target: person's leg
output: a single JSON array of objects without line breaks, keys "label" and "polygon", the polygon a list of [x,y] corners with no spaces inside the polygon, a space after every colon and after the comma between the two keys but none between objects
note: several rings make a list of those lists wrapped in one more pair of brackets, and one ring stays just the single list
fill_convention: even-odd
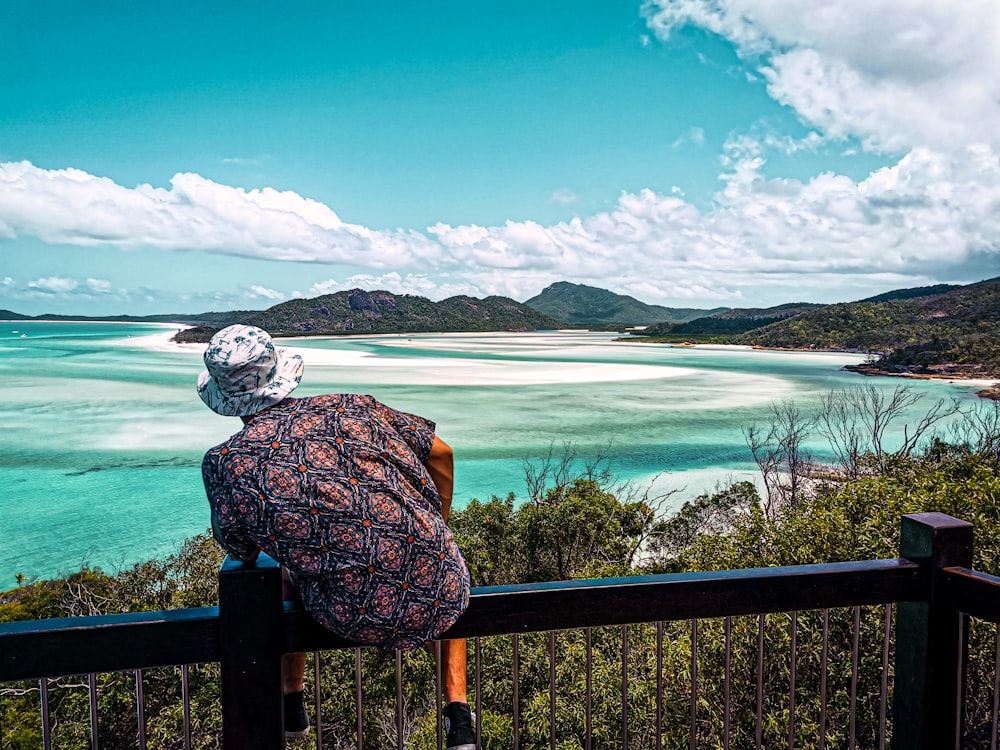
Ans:
[{"label": "person's leg", "polygon": [[304,691],[304,678],[306,655],[305,653],[289,653],[282,656],[283,692],[286,694]]},{"label": "person's leg", "polygon": [[[285,694],[303,691],[303,687],[306,653],[290,653],[283,655],[282,664],[284,690]],[[298,590],[293,583],[287,570],[282,566],[282,591],[283,601],[301,602]]]},{"label": "person's leg", "polygon": [[[304,704],[304,678],[306,653],[290,653],[282,655],[283,694],[284,692],[285,735],[286,739],[302,739],[308,736],[309,723]],[[282,567],[282,600],[300,602],[300,596],[286,569]]]},{"label": "person's leg", "polygon": [[445,703],[456,702],[468,702],[467,689],[467,663],[466,640],[441,640],[441,668],[443,679],[443,691]]},{"label": "person's leg", "polygon": [[466,640],[440,640],[441,667],[445,705],[443,712],[448,750],[475,750],[476,742],[475,715],[471,712],[467,695],[467,663]]}]

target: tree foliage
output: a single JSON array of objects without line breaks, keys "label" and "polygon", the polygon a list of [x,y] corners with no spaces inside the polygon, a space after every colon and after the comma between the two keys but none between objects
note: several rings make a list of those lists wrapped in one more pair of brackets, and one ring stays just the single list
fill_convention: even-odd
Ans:
[{"label": "tree foliage", "polygon": [[1000,341],[995,334],[1000,318],[1000,281],[996,279],[933,293],[906,297],[902,295],[827,306],[747,333],[738,341],[765,347],[837,349],[879,353],[883,357],[869,369],[888,372],[950,373],[988,377],[1000,375]]},{"label": "tree foliage", "polygon": [[[795,463],[786,444],[799,427],[834,430],[845,449],[837,456],[856,471],[833,471],[799,486],[793,502],[766,503],[752,483],[740,483],[666,510],[669,499],[613,483],[601,460],[581,463],[570,445],[526,466],[530,496],[473,501],[450,519],[477,585],[660,572],[702,571],[896,557],[901,515],[935,510],[970,521],[976,528],[975,568],[1000,575],[999,408],[972,411],[945,436],[927,428],[903,450],[879,449],[880,426],[908,396],[905,391],[873,406],[882,416],[858,415],[856,422],[833,410],[824,422],[777,403],[771,423],[757,426],[787,468]],[[876,747],[886,701],[884,659],[891,665],[892,640],[884,639],[891,606],[836,609],[485,638],[468,644],[479,665],[479,713],[485,748],[511,748],[516,725],[521,748],[583,748],[589,728],[594,747],[621,747],[627,731],[629,748],[688,748],[694,731],[698,748],[753,748],[785,746],[793,723],[796,748],[849,747]],[[221,553],[208,536],[192,539],[177,555],[110,575],[87,569],[64,580],[27,584],[0,597],[0,620],[212,604]],[[363,692],[363,747],[397,746],[397,655],[346,650],[324,653],[318,663],[325,747],[356,747],[356,682],[359,673]],[[400,655],[403,740],[407,748],[436,748],[433,661],[420,651]],[[179,668],[147,671],[144,682],[151,747],[183,747]],[[109,748],[136,746],[135,676],[130,674],[99,675],[100,745]],[[51,682],[54,748],[78,748],[89,743],[89,711],[85,678],[70,677]],[[16,749],[40,746],[38,684],[0,687],[0,745]],[[992,716],[995,629],[972,623],[967,704],[973,725]],[[195,748],[218,748],[220,726],[217,664],[189,667]],[[830,398],[829,408],[872,408],[872,401],[861,392],[852,398]]]},{"label": "tree foliage", "polygon": [[[510,298],[495,296],[479,299],[462,295],[435,302],[417,295],[396,295],[387,291],[370,291],[354,289],[317,297],[290,300],[266,309],[227,319],[222,325],[238,322],[261,327],[275,336],[311,334],[351,334],[466,331],[521,331],[556,328],[561,325],[555,320]],[[178,334],[173,339],[181,343],[208,341],[218,327],[204,325]]]}]

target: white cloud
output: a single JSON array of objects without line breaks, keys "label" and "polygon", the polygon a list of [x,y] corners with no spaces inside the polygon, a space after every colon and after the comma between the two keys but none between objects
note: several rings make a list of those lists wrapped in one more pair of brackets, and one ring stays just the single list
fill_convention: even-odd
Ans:
[{"label": "white cloud", "polygon": [[692,127],[685,133],[674,141],[670,146],[675,149],[690,143],[695,146],[699,147],[705,144],[705,132],[703,128],[697,127]]},{"label": "white cloud", "polygon": [[29,289],[48,294],[63,294],[73,291],[79,286],[79,282],[75,280],[63,277],[51,276],[53,277],[40,278],[26,283]]},{"label": "white cloud", "polygon": [[248,191],[215,183],[196,174],[180,173],[172,177],[170,190],[144,185],[131,189],[76,169],[44,170],[26,162],[0,164],[0,221],[19,235],[35,236],[48,243],[90,246],[115,246],[127,249],[146,247],[175,251],[194,250],[274,260],[359,264],[375,267],[392,267],[424,259],[433,249],[419,233],[403,231],[381,232],[343,222],[329,207],[290,191],[280,192],[270,188]]},{"label": "white cloud", "polygon": [[397,294],[409,294],[422,296],[438,300],[457,295],[477,296],[480,292],[479,288],[473,284],[460,282],[438,281],[432,279],[426,274],[409,274],[402,276],[396,272],[380,275],[356,274],[346,278],[344,282],[340,282],[335,279],[330,279],[314,284],[305,295],[310,297],[331,294],[341,291],[357,288],[368,290],[384,290]]},{"label": "white cloud", "polygon": [[221,160],[222,164],[227,165],[250,167],[260,166],[272,158],[266,154],[261,156],[249,158],[245,157],[228,157]]},{"label": "white cloud", "polygon": [[550,196],[549,203],[553,203],[563,205],[569,205],[579,201],[579,196],[571,190],[567,188],[562,188],[557,190]]},{"label": "white cloud", "polygon": [[15,301],[45,300],[49,302],[56,300],[72,302],[76,300],[86,304],[99,300],[107,301],[111,300],[128,301],[132,298],[126,289],[117,288],[108,280],[92,278],[80,280],[64,276],[52,276],[38,278],[22,282],[8,276],[0,280],[0,290],[4,298]]},{"label": "white cloud", "polygon": [[[649,302],[734,300],[754,289],[776,302],[797,299],[830,299],[834,289],[879,290],[891,278],[915,285],[935,280],[970,281],[1000,274],[1000,162],[988,146],[975,146],[950,154],[916,148],[897,164],[858,182],[842,175],[822,174],[808,181],[764,178],[761,171],[768,145],[753,137],[735,137],[726,145],[722,188],[710,208],[697,208],[680,194],[662,195],[649,190],[621,194],[614,209],[550,226],[528,221],[493,226],[436,224],[425,233],[399,232],[388,235],[358,226],[348,230],[352,237],[366,239],[370,253],[351,257],[351,265],[372,270],[314,284],[307,296],[360,287],[441,298],[458,294],[501,294],[525,300],[553,281],[565,279],[623,291],[642,289]],[[315,236],[339,237],[344,226],[330,208],[293,194],[265,190],[250,194],[187,175],[183,202],[167,191],[157,198],[171,207],[155,215],[149,212],[148,185],[131,190],[71,169],[47,173],[19,165],[21,174],[46,175],[49,184],[43,188],[28,179],[25,190],[42,189],[42,204],[65,180],[93,186],[98,194],[114,193],[118,201],[119,245],[132,247],[159,233],[153,244],[164,249],[193,249],[259,258],[263,248],[275,247],[275,238],[308,226]],[[75,234],[56,216],[57,230],[30,225],[45,240],[54,232],[62,243],[95,244],[94,232]],[[37,293],[68,293],[80,283],[63,277],[47,277],[28,284]],[[201,219],[214,215],[229,215],[242,242],[230,245],[219,242],[218,223]],[[246,292],[266,301],[295,296],[259,285]],[[327,258],[322,247],[303,243],[294,259]],[[90,281],[80,291],[106,294],[110,284]],[[13,216],[12,203],[0,189],[0,216]],[[183,246],[165,240],[184,236]],[[788,143],[784,148],[801,148],[803,142]],[[13,201],[15,211],[28,200]],[[76,198],[86,204],[100,201]]]},{"label": "white cloud", "polygon": [[872,148],[898,151],[920,146],[943,151],[975,142],[1000,146],[1000,130],[996,126],[1000,110],[1000,44],[1000,5],[993,0],[965,0],[957,5],[931,0],[818,0],[805,7],[797,0],[647,0],[644,11],[649,27],[663,40],[683,26],[697,26],[730,39],[746,62],[757,67],[768,83],[768,91],[776,100],[795,109],[804,120],[831,137],[855,136]]},{"label": "white cloud", "polygon": [[[435,224],[424,231],[379,231],[342,221],[332,208],[292,192],[235,189],[192,174],[176,174],[167,189],[141,185],[131,189],[76,169],[44,170],[25,162],[0,164],[0,239],[26,235],[54,244],[199,251],[261,259],[325,263],[354,272],[319,282],[305,293],[310,296],[357,287],[440,298],[457,294],[503,294],[523,300],[561,278],[613,289],[653,302],[702,301],[718,304],[754,297],[753,303],[855,298],[889,288],[943,281],[968,281],[1000,275],[1000,58],[1000,2],[967,0],[956,6],[929,0],[818,0],[805,12],[796,0],[648,0],[644,11],[650,30],[667,43],[673,30],[692,24],[729,38],[743,59],[747,74],[764,80],[774,99],[793,108],[811,131],[797,139],[752,123],[728,139],[721,158],[720,188],[710,206],[695,206],[682,193],[623,192],[610,210],[547,226],[529,220],[492,226]],[[894,154],[891,164],[860,180],[831,172],[804,180],[764,176],[768,155],[816,152],[833,138]],[[73,280],[50,276],[23,287],[37,294],[69,293]],[[301,295],[259,287],[251,292],[266,300]],[[569,205],[577,196],[561,188],[549,200]],[[703,144],[704,132],[694,127],[681,140]]]},{"label": "white cloud", "polygon": [[270,300],[282,300],[286,297],[283,293],[260,285],[251,285],[246,296],[249,298],[256,298]]}]

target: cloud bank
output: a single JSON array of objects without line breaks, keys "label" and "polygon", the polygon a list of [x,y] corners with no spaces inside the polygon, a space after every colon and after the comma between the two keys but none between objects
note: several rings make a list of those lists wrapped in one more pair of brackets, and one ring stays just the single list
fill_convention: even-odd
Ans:
[{"label": "cloud bank", "polygon": [[[926,0],[822,0],[805,13],[791,0],[655,0],[643,6],[649,31],[665,44],[680,27],[696,26],[730,40],[752,76],[765,80],[770,96],[793,109],[812,132],[799,140],[753,128],[732,136],[720,158],[720,188],[711,207],[697,207],[680,194],[662,195],[649,190],[621,193],[612,209],[548,226],[526,220],[494,226],[436,224],[421,231],[375,229],[343,221],[333,208],[289,191],[233,188],[190,173],[177,173],[166,188],[127,186],[75,169],[46,170],[26,162],[0,163],[0,241],[29,236],[53,244],[204,252],[260,259],[319,263],[366,270],[342,274],[302,290],[274,290],[264,281],[248,287],[244,296],[267,300],[365,285],[441,298],[455,294],[502,294],[525,300],[554,280],[565,279],[610,288],[653,302],[776,303],[799,299],[831,301],[894,287],[942,281],[969,281],[1000,275],[1000,44],[1000,3],[969,0],[957,8]],[[804,180],[764,177],[768,154],[789,153],[844,139],[855,139],[864,148],[886,154],[891,165],[859,180],[829,172]],[[55,277],[32,281],[36,293],[69,293],[65,281]],[[576,196],[568,188],[554,193],[551,200],[569,204]],[[111,288],[77,281],[90,294],[111,294]],[[700,144],[705,136],[696,128],[684,138]]]},{"label": "cloud bank", "polygon": [[1000,140],[1000,78],[995,74],[1000,68],[1000,6],[992,0],[964,0],[958,6],[929,0],[818,0],[807,5],[791,0],[647,0],[643,12],[651,29],[664,41],[677,29],[693,25],[729,39],[743,58],[756,64],[774,99],[793,108],[804,120],[830,137],[856,136],[869,147],[893,152],[918,146],[950,152],[958,144],[990,144],[995,148]]}]

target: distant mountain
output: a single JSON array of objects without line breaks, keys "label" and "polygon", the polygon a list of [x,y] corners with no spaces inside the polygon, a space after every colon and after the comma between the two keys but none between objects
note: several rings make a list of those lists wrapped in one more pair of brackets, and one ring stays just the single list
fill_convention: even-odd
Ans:
[{"label": "distant mountain", "polygon": [[647,328],[640,333],[653,336],[662,335],[722,336],[736,335],[796,316],[802,313],[823,307],[823,305],[810,303],[790,303],[768,308],[735,308],[684,323],[672,324],[663,322]]},{"label": "distant mountain", "polygon": [[634,298],[593,287],[558,281],[524,304],[508,298],[493,296],[481,299],[461,295],[437,302],[419,296],[355,289],[310,299],[293,299],[263,311],[236,311],[173,315],[92,317],[64,315],[28,316],[0,309],[0,319],[11,321],[50,320],[106,320],[129,322],[177,322],[198,326],[176,335],[178,341],[207,341],[216,330],[236,322],[258,325],[276,336],[424,332],[526,331],[559,328],[567,324],[599,326],[649,326],[643,334],[713,336],[732,342],[774,348],[806,348],[868,352],[879,355],[878,361],[851,369],[875,373],[943,374],[1000,379],[1000,277],[964,286],[942,285],[897,290],[856,302],[823,306],[805,303],[792,303],[769,308],[697,310],[669,308],[641,303]]},{"label": "distant mountain", "polygon": [[[416,295],[397,295],[382,290],[368,292],[360,288],[308,299],[294,299],[225,323],[239,322],[260,327],[277,336],[427,332],[499,331],[524,331],[559,328],[562,324],[509,298],[492,296],[482,300],[464,296],[453,297],[437,303]],[[218,327],[204,326],[182,332],[175,337],[178,342],[207,341]]]},{"label": "distant mountain", "polygon": [[961,288],[962,285],[939,284],[931,286],[918,287],[895,290],[861,300],[861,302],[883,302],[908,299],[919,297],[931,296],[944,293]]},{"label": "distant mountain", "polygon": [[967,376],[1000,377],[1000,279],[952,288],[944,293],[891,297],[885,301],[865,301],[832,305],[803,313],[794,318],[751,331],[738,338],[738,342],[770,347],[814,348],[852,350],[881,354],[878,362],[864,369],[881,372],[908,372],[916,374],[961,374]]},{"label": "distant mountain", "polygon": [[645,326],[661,322],[681,323],[723,311],[729,308],[701,309],[671,308],[643,303],[630,296],[617,294],[604,289],[562,281],[548,286],[539,294],[526,301],[525,305],[553,318],[575,325],[626,326]]},{"label": "distant mountain", "polygon": [[437,303],[439,308],[447,311],[457,317],[471,322],[480,321],[484,327],[473,330],[539,330],[563,327],[563,323],[512,299],[500,296],[491,296],[481,299],[462,295],[449,298]]}]

